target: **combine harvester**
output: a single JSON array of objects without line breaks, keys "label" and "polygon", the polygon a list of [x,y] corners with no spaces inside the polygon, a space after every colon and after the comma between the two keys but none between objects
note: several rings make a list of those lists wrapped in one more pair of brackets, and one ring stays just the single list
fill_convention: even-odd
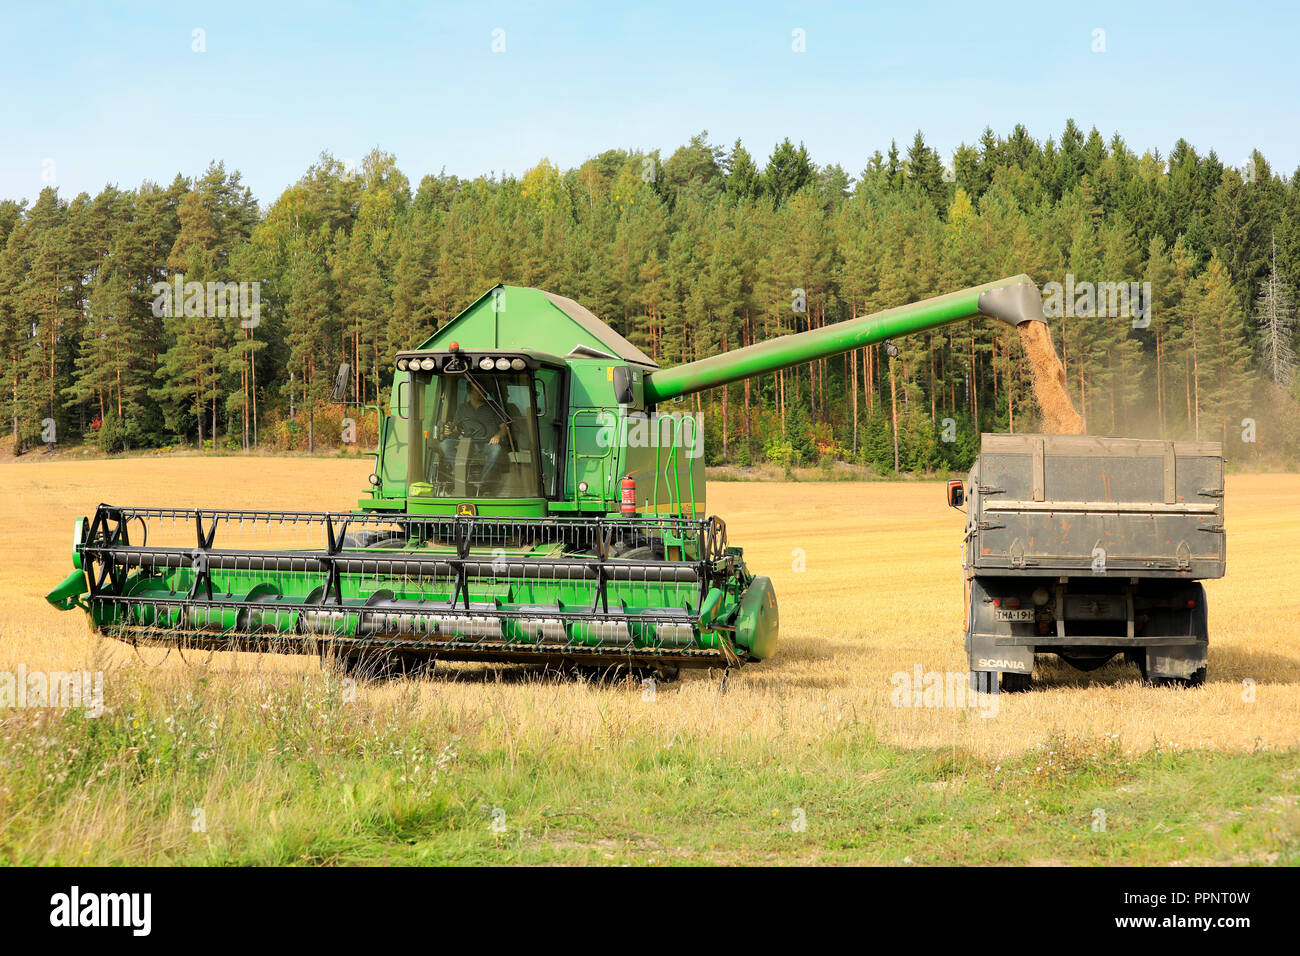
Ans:
[{"label": "combine harvester", "polygon": [[84,608],[94,628],[132,644],[330,654],[352,669],[373,661],[385,672],[440,659],[650,668],[669,678],[681,667],[731,667],[774,654],[779,613],[771,581],[748,570],[740,548],[729,546],[723,521],[706,515],[702,445],[694,417],[656,414],[660,404],[703,390],[982,315],[1015,324],[1043,320],[1041,295],[1023,275],[664,369],[577,302],[532,288],[496,286],[415,350],[400,353],[369,492],[354,512],[249,511],[101,506],[75,523],[73,572],[47,597],[58,609]]}]

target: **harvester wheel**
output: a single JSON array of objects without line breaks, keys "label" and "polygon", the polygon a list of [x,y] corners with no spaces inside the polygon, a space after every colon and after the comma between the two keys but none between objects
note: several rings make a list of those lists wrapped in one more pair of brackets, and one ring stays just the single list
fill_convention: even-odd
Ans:
[{"label": "harvester wheel", "polygon": [[649,545],[640,545],[621,552],[610,556],[620,560],[656,560],[656,555],[653,547]]},{"label": "harvester wheel", "polygon": [[679,676],[679,668],[674,665],[663,664],[647,665],[627,663],[591,665],[572,663],[561,671],[567,675],[599,685],[612,685],[627,682],[639,685],[647,679],[652,679],[660,683],[669,683],[677,680]]},{"label": "harvester wheel", "polygon": [[344,537],[342,544],[343,548],[395,547],[405,542],[406,538],[402,533],[393,531],[361,531],[347,533]]},{"label": "harvester wheel", "polygon": [[322,667],[335,661],[344,675],[355,679],[372,680],[387,680],[408,677],[416,678],[432,676],[436,660],[419,655],[377,652],[343,653],[324,648],[320,653]]}]

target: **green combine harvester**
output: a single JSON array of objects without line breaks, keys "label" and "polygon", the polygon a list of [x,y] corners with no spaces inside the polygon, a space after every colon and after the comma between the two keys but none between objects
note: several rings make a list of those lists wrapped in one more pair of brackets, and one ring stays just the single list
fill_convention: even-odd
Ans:
[{"label": "green combine harvester", "polygon": [[720,519],[706,512],[702,439],[694,415],[664,412],[663,404],[699,391],[981,315],[1014,324],[1043,319],[1039,289],[1023,275],[665,369],[579,304],[539,289],[496,286],[421,345],[394,357],[396,372],[368,492],[354,512],[199,510],[104,505],[76,522],[72,573],[47,597],[58,609],[84,608],[94,628],[127,642],[198,648],[331,654],[351,668],[367,661],[404,668],[438,659],[638,667],[672,677],[680,667],[731,667],[772,656],[778,639],[778,610],[771,579],[751,572]]}]

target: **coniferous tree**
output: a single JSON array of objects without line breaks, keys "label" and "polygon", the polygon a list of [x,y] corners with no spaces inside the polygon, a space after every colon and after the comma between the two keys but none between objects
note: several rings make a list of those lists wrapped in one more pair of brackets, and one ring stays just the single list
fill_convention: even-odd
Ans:
[{"label": "coniferous tree", "polygon": [[[724,152],[702,133],[668,154],[610,149],[569,171],[544,160],[521,176],[425,176],[415,194],[392,156],[375,151],[356,169],[325,154],[264,210],[219,162],[193,178],[63,200],[51,188],[32,203],[0,201],[0,412],[19,449],[39,443],[48,419],[63,442],[112,417],[114,445],[200,439],[252,446],[264,418],[282,448],[300,423],[312,448],[335,440],[319,433],[315,414],[341,361],[350,363],[357,398],[385,400],[395,351],[418,343],[498,281],[551,289],[581,301],[666,366],[1019,272],[1039,280],[1097,287],[1050,322],[1076,400],[1096,433],[1218,437],[1263,401],[1271,440],[1300,453],[1300,429],[1290,438],[1284,423],[1300,414],[1271,359],[1296,346],[1276,291],[1300,282],[1300,189],[1256,153],[1238,170],[1180,140],[1166,156],[1069,123],[1058,137],[1037,142],[1022,125],[956,148],[950,177],[922,135],[867,156],[855,181],[838,165],[815,166],[805,148],[785,139],[761,170],[739,141]],[[844,453],[892,470],[896,440],[899,468],[964,467],[981,430],[1037,427],[1017,334],[995,323],[972,321],[894,340],[892,358],[878,345],[694,396],[682,404],[705,411],[714,432],[710,457],[750,460],[770,434],[805,458]],[[208,283],[254,283],[260,287],[260,322],[208,308]],[[182,277],[200,287],[189,312],[184,288],[168,316],[154,315],[155,285]],[[1136,327],[1115,287],[1150,282],[1150,314]]]}]

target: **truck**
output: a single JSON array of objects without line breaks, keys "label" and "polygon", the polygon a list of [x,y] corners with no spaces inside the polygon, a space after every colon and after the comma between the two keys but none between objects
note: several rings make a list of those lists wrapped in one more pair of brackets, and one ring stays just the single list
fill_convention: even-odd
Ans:
[{"label": "truck", "polygon": [[1208,666],[1208,610],[1204,582],[1225,575],[1224,466],[1220,443],[1044,434],[982,434],[979,454],[967,479],[947,482],[948,503],[967,514],[961,546],[965,597],[964,641],[973,689],[1008,692],[1028,691],[1038,655],[1054,654],[1075,669],[1097,670],[1119,655],[1139,669],[1144,680],[1154,686],[1196,686],[1204,682]]}]

